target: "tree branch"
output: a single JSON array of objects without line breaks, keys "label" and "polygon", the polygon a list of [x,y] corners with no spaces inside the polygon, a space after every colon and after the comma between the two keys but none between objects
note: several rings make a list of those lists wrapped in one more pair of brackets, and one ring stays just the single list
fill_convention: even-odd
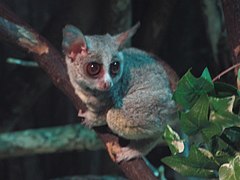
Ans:
[{"label": "tree branch", "polygon": [[[240,25],[239,21],[240,17],[240,8],[239,3],[240,5],[240,0],[221,0],[222,2],[223,11],[224,11],[225,24],[227,32],[227,36],[228,44],[230,48],[232,56],[232,64],[236,64],[240,62]],[[236,76],[239,68],[238,66],[235,70],[235,74]]]},{"label": "tree branch", "polygon": [[104,147],[99,139],[97,138],[95,133],[79,124],[76,125],[69,125],[51,128],[47,128],[27,130],[8,133],[4,133],[0,134],[0,159],[18,156],[37,154],[49,153],[66,151],[77,150],[97,150]]},{"label": "tree branch", "polygon": [[[83,108],[85,107],[79,98],[74,92],[74,90],[70,83],[62,55],[45,39],[42,37],[29,26],[24,22],[17,17],[14,13],[9,11],[4,5],[0,4],[0,37],[12,43],[17,45],[27,51],[31,53],[33,57],[38,63],[41,68],[44,69],[54,84],[66,94],[72,101],[77,109]],[[141,179],[156,179],[145,163],[142,159],[133,159],[135,160],[120,163],[119,166],[128,178],[136,180]],[[106,131],[98,131],[98,134],[103,141],[107,148],[114,146],[119,148],[118,137],[115,136]],[[108,150],[111,157],[111,151],[109,148]]]},{"label": "tree branch", "polygon": [[44,69],[49,76],[53,83],[59,88],[74,102],[76,107],[82,107],[83,105],[80,100],[75,94],[73,89],[68,79],[66,68],[64,64],[63,58],[59,52],[45,39],[36,32],[24,22],[17,17],[2,4],[0,4],[0,32],[1,36],[0,37],[12,43],[17,45],[27,51],[31,53],[34,58],[38,63],[42,69]]}]

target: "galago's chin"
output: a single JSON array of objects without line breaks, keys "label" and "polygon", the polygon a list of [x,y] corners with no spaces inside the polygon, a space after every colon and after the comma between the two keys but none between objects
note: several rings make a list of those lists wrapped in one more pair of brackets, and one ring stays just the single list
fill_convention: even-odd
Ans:
[{"label": "galago's chin", "polygon": [[100,91],[105,92],[110,90],[110,88],[98,87],[97,86],[97,90]]}]

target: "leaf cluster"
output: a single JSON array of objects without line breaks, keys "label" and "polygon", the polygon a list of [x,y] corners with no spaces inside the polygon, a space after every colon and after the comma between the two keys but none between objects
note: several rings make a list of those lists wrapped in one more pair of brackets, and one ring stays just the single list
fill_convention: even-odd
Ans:
[{"label": "leaf cluster", "polygon": [[[164,136],[172,153],[172,156],[163,158],[162,161],[176,171],[185,176],[193,176],[207,178],[214,178],[234,180],[240,177],[240,119],[239,112],[240,98],[239,91],[234,87],[228,84],[222,83],[213,83],[208,70],[206,68],[199,78],[194,77],[189,70],[183,77],[182,77],[175,92],[173,97],[179,107],[179,119],[182,132],[184,133],[189,140],[188,143],[184,144],[185,154],[178,150],[181,146],[176,147],[174,151],[172,145],[172,141],[167,141],[172,135],[173,133],[176,138],[176,131]],[[180,142],[180,137],[176,139]],[[169,130],[165,130],[165,132],[169,132]]]}]

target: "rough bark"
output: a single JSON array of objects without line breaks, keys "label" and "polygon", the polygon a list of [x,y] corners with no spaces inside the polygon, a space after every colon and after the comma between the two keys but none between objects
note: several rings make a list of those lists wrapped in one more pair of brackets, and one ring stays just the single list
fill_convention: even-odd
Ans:
[{"label": "rough bark", "polygon": [[23,21],[19,18],[12,12],[7,9],[4,5],[0,4],[0,34],[1,34],[0,38],[7,40],[7,41],[17,45],[25,50],[31,54],[38,63],[41,68],[46,71],[49,77],[55,85],[65,93],[73,102],[77,108],[84,106],[79,98],[74,92],[69,80],[64,62],[63,57],[46,39],[41,36]]},{"label": "rough bark", "polygon": [[75,150],[97,150],[103,148],[103,144],[94,132],[86,128],[79,124],[74,125],[69,125],[51,128],[47,128],[27,130],[0,134],[0,159],[19,156],[48,153],[68,151]]},{"label": "rough bark", "polygon": [[[227,32],[227,38],[228,44],[230,48],[232,57],[232,63],[235,64],[240,62],[240,0],[221,0],[224,13],[225,23],[226,28]],[[235,71],[235,74],[237,74],[237,68]]]},{"label": "rough bark", "polygon": [[206,28],[211,46],[212,51],[213,55],[214,63],[218,67],[219,67],[218,56],[218,44],[223,32],[222,29],[222,23],[223,21],[221,15],[221,11],[219,7],[217,5],[217,0],[210,1],[206,0],[203,0],[203,11],[205,15],[206,27]]},{"label": "rough bark", "polygon": [[[224,27],[224,20],[222,8],[221,1],[215,0],[210,1],[206,0],[204,0],[199,4],[202,6],[202,10],[204,15],[206,29],[206,33],[208,38],[208,41],[210,45],[209,49],[211,49],[212,58],[209,59],[207,63],[212,75],[216,76],[218,74],[232,65],[230,53],[227,43],[226,31]],[[229,76],[225,77],[223,80],[227,81],[232,80],[232,77],[230,73]]]},{"label": "rough bark", "polygon": [[[70,83],[62,56],[47,40],[42,37],[35,31],[24,22],[18,18],[15,14],[11,12],[4,6],[0,3],[0,37],[1,37],[31,53],[33,57],[39,64],[42,69],[44,69],[54,84],[66,94],[72,101],[77,109],[83,108],[84,106],[80,99],[74,92],[73,88]],[[119,166],[124,172],[128,179],[132,179],[136,180],[139,179],[156,179],[152,173],[142,159],[133,159],[135,160],[120,163]],[[107,148],[112,147],[108,144],[113,144],[119,147],[118,138],[110,133],[106,132],[104,133],[98,132],[99,136],[103,141]],[[108,149],[110,153],[110,157],[112,152]]]}]

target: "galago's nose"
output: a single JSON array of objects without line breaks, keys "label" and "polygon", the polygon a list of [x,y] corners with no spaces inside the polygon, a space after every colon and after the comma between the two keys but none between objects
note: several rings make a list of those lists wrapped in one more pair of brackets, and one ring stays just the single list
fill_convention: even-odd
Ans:
[{"label": "galago's nose", "polygon": [[99,90],[104,91],[105,91],[109,90],[112,86],[113,85],[111,81],[104,81],[99,83],[99,88],[98,86]]},{"label": "galago's nose", "polygon": [[111,82],[104,82],[103,87],[103,88],[107,90],[111,88]]}]

